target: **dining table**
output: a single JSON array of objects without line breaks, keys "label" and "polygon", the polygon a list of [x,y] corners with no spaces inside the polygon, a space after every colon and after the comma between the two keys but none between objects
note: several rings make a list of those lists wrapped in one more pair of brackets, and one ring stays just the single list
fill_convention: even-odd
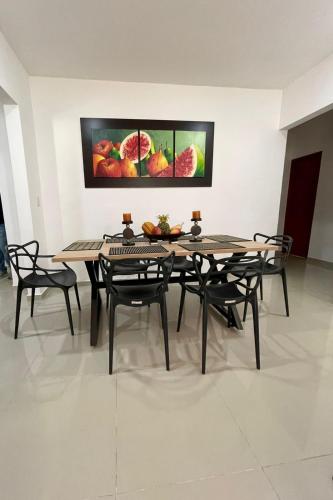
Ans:
[{"label": "dining table", "polygon": [[[173,251],[176,257],[189,257],[195,252],[199,252],[205,255],[218,255],[222,256],[228,254],[243,255],[251,253],[275,252],[281,250],[277,245],[226,235],[207,235],[198,242],[193,242],[191,236],[184,236],[175,241],[161,241],[151,242],[141,238],[136,239],[131,246],[124,245],[121,239],[112,239],[78,240],[72,243],[53,257],[53,262],[71,263],[76,262],[84,262],[89,278],[91,286],[91,299],[90,308],[91,312],[90,323],[90,346],[96,346],[98,342],[100,310],[102,301],[100,291],[107,285],[100,279],[99,254],[103,254],[109,258],[117,260],[131,258],[142,260],[152,258],[166,257]],[[232,305],[228,311],[219,306],[215,306],[216,310],[228,320],[228,325],[241,331],[243,327],[236,306]],[[125,276],[120,282],[125,285],[131,285],[139,281],[134,277],[129,278]],[[169,279],[169,283],[179,283],[180,277],[173,274]],[[195,276],[190,274],[184,277],[186,282],[197,281]],[[140,286],[150,282],[153,278],[140,278]]]}]

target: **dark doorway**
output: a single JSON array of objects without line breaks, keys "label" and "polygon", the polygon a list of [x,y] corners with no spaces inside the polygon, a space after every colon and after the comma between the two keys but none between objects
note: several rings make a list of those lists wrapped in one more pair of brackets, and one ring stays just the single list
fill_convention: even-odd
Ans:
[{"label": "dark doorway", "polygon": [[306,258],[308,253],[317,189],[321,160],[322,152],[318,152],[292,160],[291,165],[289,185],[285,220],[284,233],[293,237],[294,241],[291,254]]}]

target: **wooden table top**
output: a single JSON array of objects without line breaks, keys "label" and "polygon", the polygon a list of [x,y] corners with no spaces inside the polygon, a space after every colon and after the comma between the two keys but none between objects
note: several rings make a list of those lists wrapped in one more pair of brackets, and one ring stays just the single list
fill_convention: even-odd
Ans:
[{"label": "wooden table top", "polygon": [[[104,242],[100,250],[61,251],[52,258],[53,262],[73,262],[94,261],[98,260],[99,252],[112,259],[118,260],[128,258],[133,258],[144,259],[167,256],[167,253],[156,253],[115,255],[109,256],[109,249],[112,247],[121,247],[122,243],[108,243]],[[221,243],[221,248],[215,248],[212,250],[199,250],[204,254],[226,254],[265,251],[277,251],[281,249],[275,245],[262,243],[253,241],[247,241],[237,241],[232,244],[237,245],[233,248],[223,248],[223,243]],[[182,240],[177,243],[160,242],[151,244],[151,246],[157,245],[163,247],[170,252],[174,251],[176,256],[187,256],[192,255],[193,251],[187,250],[179,246],[182,244],[189,244],[190,240]],[[203,237],[202,243],[219,243]],[[149,246],[148,242],[139,242],[134,246]]]}]

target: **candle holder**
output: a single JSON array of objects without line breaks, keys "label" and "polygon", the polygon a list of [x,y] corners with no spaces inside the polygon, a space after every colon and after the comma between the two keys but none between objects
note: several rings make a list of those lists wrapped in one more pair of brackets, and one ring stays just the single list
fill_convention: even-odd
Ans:
[{"label": "candle holder", "polygon": [[202,238],[198,237],[201,233],[201,228],[198,223],[198,222],[202,220],[201,218],[192,218],[191,221],[195,223],[194,224],[191,228],[191,233],[193,237],[188,241],[193,242],[202,242]]},{"label": "candle holder", "polygon": [[123,231],[123,237],[125,241],[121,244],[124,246],[134,246],[135,244],[134,240],[133,242],[134,234],[134,233],[130,226],[133,222],[132,220],[128,221],[123,221],[122,224],[126,225],[125,229]]}]

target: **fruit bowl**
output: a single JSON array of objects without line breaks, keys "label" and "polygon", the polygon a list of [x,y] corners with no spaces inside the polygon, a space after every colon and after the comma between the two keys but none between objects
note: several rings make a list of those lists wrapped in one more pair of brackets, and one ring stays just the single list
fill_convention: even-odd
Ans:
[{"label": "fruit bowl", "polygon": [[177,241],[179,237],[185,235],[185,232],[178,232],[180,233],[172,234],[173,233],[165,234],[154,234],[144,233],[145,237],[146,237],[151,241],[149,242],[164,241],[169,241],[170,243],[174,241]]}]

